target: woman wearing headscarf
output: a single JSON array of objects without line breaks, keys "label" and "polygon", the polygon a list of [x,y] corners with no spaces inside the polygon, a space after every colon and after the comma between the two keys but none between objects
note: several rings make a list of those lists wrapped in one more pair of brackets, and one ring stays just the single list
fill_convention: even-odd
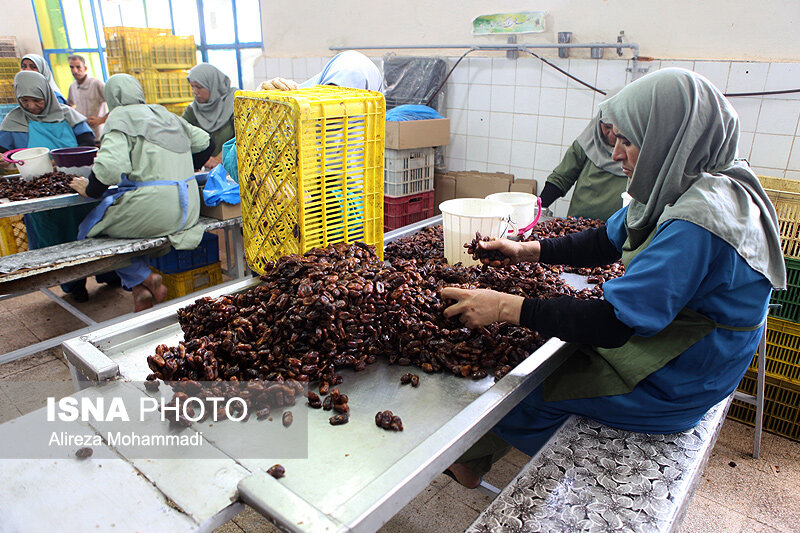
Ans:
[{"label": "woman wearing headscarf", "polygon": [[187,78],[192,88],[194,99],[184,112],[182,117],[189,123],[200,128],[209,133],[217,149],[210,159],[203,165],[207,168],[212,168],[222,162],[221,150],[224,143],[235,137],[233,113],[234,95],[238,89],[231,86],[230,78],[217,68],[206,63],[194,66],[189,72]]},{"label": "woman wearing headscarf", "polygon": [[486,290],[443,289],[441,297],[458,301],[444,312],[475,328],[502,319],[577,345],[574,355],[494,427],[493,432],[449,469],[466,486],[474,486],[499,450],[487,444],[501,439],[529,454],[535,453],[571,413],[588,417],[610,426],[637,432],[664,434],[691,429],[711,407],[732,393],[749,366],[764,328],[771,288],[785,288],[785,270],[775,212],[758,180],[747,164],[736,159],[740,123],[732,106],[706,78],[684,69],[664,69],[637,80],[600,106],[603,117],[613,125],[617,139],[613,154],[629,178],[630,205],[614,214],[603,227],[564,237],[524,243],[502,240],[489,242],[485,248],[500,250],[514,260],[585,266],[606,265],[622,257],[627,269],[623,276],[604,283],[604,300],[579,300],[566,296],[541,301]]},{"label": "woman wearing headscarf", "polygon": [[[281,78],[274,78],[261,84],[260,90],[292,90],[320,85],[333,85],[380,92],[384,93],[383,76],[379,69],[370,59],[360,52],[350,50],[339,53],[328,62],[321,72],[299,85],[292,80]],[[232,178],[238,181],[238,165],[235,138],[226,142],[223,146],[222,154],[224,168]]]},{"label": "woman wearing headscarf", "polygon": [[[208,134],[158,105],[147,105],[140,83],[128,74],[118,74],[109,78],[104,91],[109,110],[102,144],[94,163],[92,175],[88,178],[74,178],[69,185],[83,196],[103,199],[81,224],[78,239],[103,235],[118,238],[143,238],[167,236],[176,249],[194,249],[200,244],[204,229],[197,224],[199,213],[199,193],[193,170],[199,161],[205,161],[213,148]],[[140,311],[162,301],[167,296],[160,275],[149,271],[149,258],[140,256],[131,260],[131,265],[117,270],[124,287],[133,291],[135,311]],[[116,192],[107,190],[110,185],[118,185]]]},{"label": "woman wearing headscarf", "polygon": [[[65,104],[60,104],[47,80],[38,72],[22,71],[15,74],[14,85],[15,95],[19,105],[10,112],[0,124],[0,151],[24,148],[41,147],[52,149],[82,146],[94,146],[95,137],[84,116]],[[75,241],[79,223],[91,209],[91,205],[80,205],[24,215],[30,250]],[[88,300],[88,293],[85,287],[85,278],[60,285],[75,301],[84,302]],[[113,282],[113,278],[101,278],[101,281]]]},{"label": "woman wearing headscarf", "polygon": [[619,162],[613,160],[612,155],[615,139],[611,124],[603,121],[599,112],[568,149],[561,162],[548,177],[541,194],[542,206],[547,208],[557,199],[562,197],[574,186],[567,215],[606,220],[622,207],[621,194],[626,191],[627,180]]},{"label": "woman wearing headscarf", "polygon": [[26,54],[21,60],[20,68],[24,71],[32,71],[40,73],[45,78],[55,94],[57,101],[62,104],[67,104],[68,102],[63,96],[60,90],[54,80],[52,72],[48,64],[42,56],[35,54]]}]

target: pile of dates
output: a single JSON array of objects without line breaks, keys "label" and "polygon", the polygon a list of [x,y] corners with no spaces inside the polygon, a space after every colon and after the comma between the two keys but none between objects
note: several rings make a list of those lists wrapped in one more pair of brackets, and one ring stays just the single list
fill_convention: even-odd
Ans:
[{"label": "pile of dates", "polygon": [[414,261],[395,260],[391,265],[379,259],[371,247],[357,243],[334,245],[324,249],[314,249],[303,255],[289,255],[268,266],[261,285],[242,294],[200,299],[177,313],[185,338],[177,347],[160,346],[155,355],[148,358],[152,379],[175,380],[245,380],[318,382],[334,385],[343,380],[337,372],[345,367],[360,371],[380,357],[392,364],[420,367],[425,372],[449,371],[460,376],[480,379],[492,372],[502,375],[545,341],[542,337],[524,328],[503,323],[475,329],[464,328],[457,319],[446,319],[441,311],[446,307],[439,294],[441,287],[456,284],[468,287],[517,285],[515,293],[534,296],[540,283],[554,282],[557,286],[545,292],[568,293],[569,289],[556,275],[539,266],[540,276],[515,269],[507,273],[455,267],[433,260],[420,265]]},{"label": "pile of dates", "polygon": [[[547,340],[526,328],[503,323],[472,329],[464,327],[456,318],[446,319],[442,311],[451,303],[442,301],[440,293],[442,287],[487,288],[531,298],[549,298],[565,294],[583,299],[602,297],[600,286],[576,291],[558,276],[564,267],[530,263],[492,267],[450,265],[444,260],[441,228],[431,228],[386,247],[386,262],[379,259],[373,247],[361,243],[341,244],[311,250],[303,255],[289,255],[266,265],[261,285],[241,294],[199,299],[177,312],[185,340],[174,347],[160,345],[147,361],[152,372],[147,380],[232,382],[255,383],[249,395],[263,418],[271,408],[294,404],[294,397],[301,394],[298,383],[319,383],[321,395],[342,382],[342,368],[360,371],[379,360],[402,366],[416,366],[426,373],[445,372],[480,380],[490,374],[499,379]],[[337,410],[338,419],[331,424],[347,423],[346,401]],[[316,408],[320,399],[309,395],[309,405]],[[553,232],[570,231],[574,226],[564,224]]]},{"label": "pile of dates", "polygon": [[0,177],[0,198],[6,198],[12,201],[17,201],[63,194],[70,194],[76,192],[68,186],[70,181],[77,176],[66,174],[62,172],[51,172],[35,178],[29,181],[16,177],[11,178],[7,177]]}]

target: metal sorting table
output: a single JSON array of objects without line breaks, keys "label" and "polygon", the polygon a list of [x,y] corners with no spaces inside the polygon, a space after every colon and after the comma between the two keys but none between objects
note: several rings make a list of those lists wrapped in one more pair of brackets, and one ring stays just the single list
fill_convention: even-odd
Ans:
[{"label": "metal sorting table", "polygon": [[[99,201],[96,199],[91,199],[85,198],[76,193],[71,193],[19,201],[8,201],[8,199],[0,198],[0,218],[44,211],[65,207],[90,203]],[[205,182],[208,173],[204,172],[200,173],[195,173],[195,177],[201,185]],[[7,178],[12,178],[19,177],[18,173],[17,175],[4,176]],[[113,186],[108,189],[114,190],[117,186]]]},{"label": "metal sorting table", "polygon": [[[127,464],[138,471],[152,484],[152,490],[141,502],[120,506],[117,515],[134,511],[149,520],[158,510],[171,516],[179,510],[187,529],[207,531],[238,513],[240,499],[287,531],[373,531],[385,523],[550,374],[567,356],[564,342],[552,338],[496,384],[491,376],[477,382],[445,374],[426,374],[411,368],[375,363],[362,372],[343,371],[344,383],[338,387],[350,397],[351,415],[349,424],[337,428],[328,423],[329,412],[310,410],[308,417],[308,459],[241,459],[223,445],[218,445],[223,467],[205,465],[204,461],[158,460],[127,460],[110,474],[122,479],[104,482],[128,490],[144,490],[125,479]],[[185,299],[63,343],[78,389],[82,380],[117,380],[113,383],[142,380],[150,373],[146,360],[158,344],[175,345],[183,337],[174,312],[194,299]],[[81,510],[83,524],[94,522],[103,530],[114,518],[107,499],[89,499],[84,492],[94,493],[93,479],[81,475],[72,479],[73,490],[64,492],[55,487],[53,495]],[[49,475],[75,474],[73,466],[41,467],[33,460],[30,469],[41,473],[35,486],[41,500],[50,496]],[[404,432],[387,432],[374,425],[374,412],[389,409],[403,418]],[[387,234],[386,243],[442,221],[439,216]],[[260,282],[253,278],[207,292],[211,297],[252,288]],[[421,376],[419,389],[400,385],[399,376],[411,369]],[[0,477],[8,480],[27,471],[0,461]],[[278,461],[286,467],[287,476],[278,481],[263,471]],[[177,504],[178,509],[160,504],[167,499]],[[124,449],[112,451],[125,459]],[[21,498],[11,493],[12,502]]]}]

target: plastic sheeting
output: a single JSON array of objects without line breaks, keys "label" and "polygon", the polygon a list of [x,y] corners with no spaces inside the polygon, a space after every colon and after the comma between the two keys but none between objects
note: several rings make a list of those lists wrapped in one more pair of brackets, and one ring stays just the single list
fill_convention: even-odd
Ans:
[{"label": "plastic sheeting", "polygon": [[427,105],[438,111],[443,109],[444,90],[440,91],[429,104],[428,101],[442,82],[447,74],[447,64],[444,59],[433,57],[404,57],[387,54],[383,60],[385,94],[387,109],[391,109],[399,105],[408,104],[418,104]]}]

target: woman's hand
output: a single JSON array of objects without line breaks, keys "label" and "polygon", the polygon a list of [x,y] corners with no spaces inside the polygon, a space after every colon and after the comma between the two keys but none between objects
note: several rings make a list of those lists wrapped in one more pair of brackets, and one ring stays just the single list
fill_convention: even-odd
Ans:
[{"label": "woman's hand", "polygon": [[69,186],[79,194],[83,197],[89,198],[86,192],[89,182],[88,178],[82,177],[75,177],[70,181]]},{"label": "woman's hand", "polygon": [[204,165],[205,168],[210,170],[222,163],[222,153],[220,152],[221,153],[216,156],[211,156]]},{"label": "woman's hand", "polygon": [[478,289],[472,290],[453,287],[442,288],[441,295],[444,300],[456,300],[456,303],[448,307],[444,310],[445,317],[450,318],[460,314],[459,320],[468,327],[473,328],[490,325],[495,322],[502,321],[518,325],[523,301],[523,297],[486,289]]},{"label": "woman's hand", "polygon": [[270,80],[261,83],[260,90],[294,90],[299,88],[297,83],[293,80],[277,77]]},{"label": "woman's hand", "polygon": [[[522,242],[514,241],[504,238],[487,241],[478,241],[478,248],[485,250],[496,250],[500,252],[511,259],[511,264],[516,264],[522,262],[538,262],[541,248],[538,241]],[[485,258],[480,261],[485,264],[489,264],[491,260]]]}]

